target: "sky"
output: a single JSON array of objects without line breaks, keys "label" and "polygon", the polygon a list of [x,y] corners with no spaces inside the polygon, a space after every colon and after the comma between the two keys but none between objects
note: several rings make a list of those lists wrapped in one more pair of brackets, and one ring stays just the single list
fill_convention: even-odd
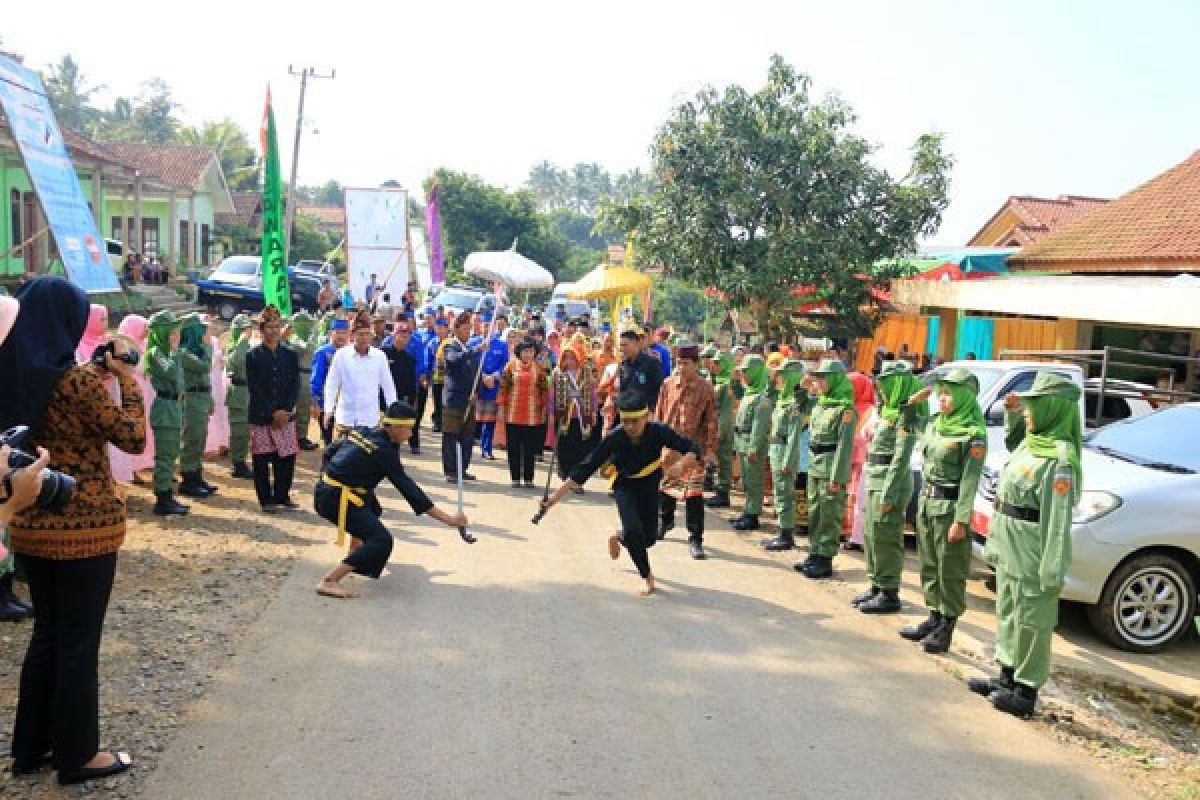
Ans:
[{"label": "sky", "polygon": [[136,94],[141,80],[158,75],[172,87],[187,124],[229,116],[257,137],[266,85],[272,85],[285,174],[290,166],[299,84],[287,71],[308,66],[337,77],[313,82],[307,94],[298,183],[311,186],[333,178],[348,186],[373,186],[392,178],[419,192],[421,183],[438,166],[472,172],[494,183],[516,188],[536,162],[598,162],[613,172],[650,167],[649,143],[674,106],[706,85],[760,87],[774,51],[812,78],[817,93],[836,92],[858,112],[856,131],[878,146],[874,159],[898,176],[906,171],[911,145],[922,132],[942,131],[954,160],[949,207],[933,243],[963,245],[1012,194],[1117,196],[1200,150],[1200,3],[1193,0],[1007,0],[780,0],[657,0],[460,2],[400,3],[295,0],[288,4],[217,0],[194,5],[126,0],[117,5],[65,0],[50,20],[39,3],[18,3],[4,12],[0,47],[23,54],[27,65],[40,68],[71,52],[92,82],[108,87],[100,99]]}]

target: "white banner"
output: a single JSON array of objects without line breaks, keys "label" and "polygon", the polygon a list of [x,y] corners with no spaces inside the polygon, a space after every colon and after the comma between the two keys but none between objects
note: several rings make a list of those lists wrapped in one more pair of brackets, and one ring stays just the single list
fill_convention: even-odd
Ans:
[{"label": "white banner", "polygon": [[398,306],[411,278],[411,266],[409,262],[407,246],[408,211],[406,190],[390,188],[374,189],[346,188],[344,195],[347,265],[349,285],[355,300],[364,300],[365,288],[373,273],[384,294],[390,294],[392,304]]}]

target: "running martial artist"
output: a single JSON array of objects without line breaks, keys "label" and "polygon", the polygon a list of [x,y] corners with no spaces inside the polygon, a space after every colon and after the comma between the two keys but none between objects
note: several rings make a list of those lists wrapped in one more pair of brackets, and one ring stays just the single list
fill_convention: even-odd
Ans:
[{"label": "running martial artist", "polygon": [[695,468],[703,454],[702,445],[682,436],[666,424],[650,421],[645,392],[627,390],[617,399],[621,425],[614,428],[542,505],[543,513],[580,485],[609,461],[617,473],[612,487],[622,529],[608,538],[608,553],[613,560],[619,558],[623,544],[646,585],[639,593],[647,597],[655,591],[655,585],[647,550],[655,544],[657,537],[660,487],[664,474],[661,463],[662,449],[667,448],[685,455],[670,471],[670,477],[677,479],[687,470]]},{"label": "running martial artist", "polygon": [[416,409],[408,402],[393,402],[378,424],[372,429],[354,428],[325,450],[325,467],[314,491],[314,508],[320,516],[338,527],[338,545],[342,546],[347,531],[358,543],[341,562],[326,574],[316,588],[317,594],[340,599],[354,598],[356,594],[341,585],[340,581],[352,572],[378,580],[393,548],[393,537],[381,520],[382,509],[374,490],[383,479],[389,479],[417,515],[426,514],[450,527],[459,528],[467,525],[468,519],[461,513],[451,514],[436,507],[421,488],[407,475],[400,461],[399,446],[408,442],[416,419]]}]

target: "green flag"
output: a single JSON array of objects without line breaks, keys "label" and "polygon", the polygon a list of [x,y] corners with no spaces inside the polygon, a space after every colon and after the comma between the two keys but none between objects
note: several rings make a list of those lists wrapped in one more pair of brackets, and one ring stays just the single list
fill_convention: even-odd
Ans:
[{"label": "green flag", "polygon": [[289,316],[292,312],[287,272],[287,259],[282,207],[282,188],[276,132],[269,85],[260,133],[262,150],[264,157],[264,180],[262,198],[262,216],[263,232],[261,244],[264,303],[275,306],[284,317]]}]

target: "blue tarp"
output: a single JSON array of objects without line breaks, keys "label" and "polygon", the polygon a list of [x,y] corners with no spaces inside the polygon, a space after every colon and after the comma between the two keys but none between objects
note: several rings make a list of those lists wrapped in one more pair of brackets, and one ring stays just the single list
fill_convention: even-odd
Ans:
[{"label": "blue tarp", "polygon": [[968,353],[972,353],[980,360],[992,359],[994,346],[994,320],[990,318],[980,317],[961,316],[958,320],[956,342],[954,353],[955,360],[964,359]]},{"label": "blue tarp", "polygon": [[1008,271],[1006,263],[1008,258],[1019,251],[1019,248],[997,248],[963,247],[961,248],[933,249],[919,253],[921,259],[937,259],[956,264],[964,273],[977,272],[1004,273]]}]

